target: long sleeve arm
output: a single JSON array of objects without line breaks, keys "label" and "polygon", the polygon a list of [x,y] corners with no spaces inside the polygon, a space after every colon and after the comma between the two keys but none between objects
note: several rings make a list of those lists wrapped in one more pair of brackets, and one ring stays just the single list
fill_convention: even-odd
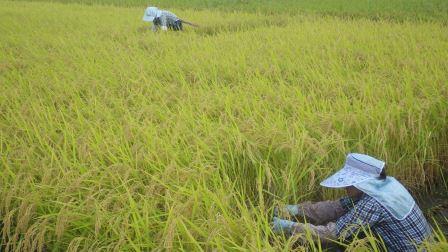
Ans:
[{"label": "long sleeve arm", "polygon": [[359,232],[363,232],[368,231],[369,228],[372,227],[383,220],[383,210],[379,208],[377,202],[372,198],[365,198],[360,201],[352,208],[345,214],[339,218],[336,222],[336,234],[340,240],[350,241]]},{"label": "long sleeve arm", "polygon": [[304,216],[310,222],[314,224],[319,225],[325,224],[329,222],[333,222],[346,213],[347,211],[341,204],[339,200],[334,201],[325,201],[313,203],[309,202],[305,202],[298,205],[299,211],[299,215]]},{"label": "long sleeve arm", "polygon": [[296,223],[293,228],[292,233],[292,235],[304,234],[308,231],[311,232],[312,237],[316,240],[320,239],[321,241],[322,242],[327,244],[331,243],[336,240],[337,240],[336,228],[336,224],[333,222],[331,222],[325,225],[314,225],[307,223],[306,224],[300,223]]},{"label": "long sleeve arm", "polygon": [[168,30],[167,29],[168,24],[167,17],[166,15],[162,15],[160,18],[161,22],[161,29],[164,31]]},{"label": "long sleeve arm", "polygon": [[151,29],[153,32],[157,32],[158,28],[157,29],[157,24],[156,26],[153,22],[151,28]]}]

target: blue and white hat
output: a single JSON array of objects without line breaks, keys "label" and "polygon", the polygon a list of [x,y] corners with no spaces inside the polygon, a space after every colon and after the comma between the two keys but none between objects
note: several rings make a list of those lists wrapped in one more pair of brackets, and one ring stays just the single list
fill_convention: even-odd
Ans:
[{"label": "blue and white hat", "polygon": [[365,181],[374,178],[379,178],[382,171],[385,165],[385,162],[364,154],[354,153],[348,154],[346,159],[345,164],[342,169],[337,172],[320,183],[321,186],[333,188],[339,188],[351,186]]},{"label": "blue and white hat", "polygon": [[152,22],[156,17],[160,17],[161,13],[161,11],[156,7],[149,7],[147,8],[146,9],[143,17],[143,21],[150,22]]}]

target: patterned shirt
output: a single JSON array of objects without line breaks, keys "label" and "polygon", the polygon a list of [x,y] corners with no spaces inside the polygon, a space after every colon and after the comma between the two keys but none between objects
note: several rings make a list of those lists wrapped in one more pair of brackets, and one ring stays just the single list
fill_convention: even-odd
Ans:
[{"label": "patterned shirt", "polygon": [[180,20],[175,14],[169,11],[163,10],[161,10],[161,14],[159,18],[154,19],[152,29],[154,31],[158,31],[156,30],[160,27],[159,26],[163,27],[167,28],[166,27],[175,25],[175,22],[179,20]]},{"label": "patterned shirt", "polygon": [[346,241],[350,240],[356,236],[359,231],[370,230],[376,235],[382,239],[388,251],[417,251],[417,245],[421,244],[425,239],[429,237],[431,233],[431,229],[419,207],[415,204],[409,215],[404,220],[398,220],[391,215],[387,210],[372,197],[365,193],[360,199],[354,202],[348,197],[344,197],[339,200],[341,204],[348,212],[339,218],[336,223],[336,232],[338,237]]}]

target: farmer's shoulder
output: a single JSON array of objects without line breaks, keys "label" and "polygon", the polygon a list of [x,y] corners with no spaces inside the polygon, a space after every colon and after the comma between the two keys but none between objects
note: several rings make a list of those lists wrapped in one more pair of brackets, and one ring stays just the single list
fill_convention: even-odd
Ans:
[{"label": "farmer's shoulder", "polygon": [[173,16],[175,17],[176,15],[174,13],[167,10],[161,10],[161,15],[168,16],[170,17]]},{"label": "farmer's shoulder", "polygon": [[360,199],[356,201],[355,205],[358,207],[361,207],[366,208],[372,210],[377,209],[381,209],[382,207],[376,199],[372,197],[367,194],[363,194],[360,198]]},{"label": "farmer's shoulder", "polygon": [[363,194],[360,198],[356,199],[353,199],[348,196],[343,197],[339,199],[339,201],[341,205],[345,210],[349,210],[353,208],[355,206],[360,207],[364,207],[372,209],[375,208],[380,207],[379,203],[372,197],[366,194]]}]

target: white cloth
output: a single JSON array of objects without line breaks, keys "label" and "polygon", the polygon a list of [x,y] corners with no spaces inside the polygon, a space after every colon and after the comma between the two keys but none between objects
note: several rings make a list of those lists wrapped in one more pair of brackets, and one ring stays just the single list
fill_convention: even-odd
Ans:
[{"label": "white cloth", "polygon": [[146,9],[144,13],[143,20],[143,21],[150,22],[152,22],[156,17],[160,17],[161,13],[161,11],[156,7],[150,7],[146,8]]},{"label": "white cloth", "polygon": [[403,185],[394,178],[388,176],[385,180],[375,179],[370,179],[360,183],[353,185],[358,189],[369,195],[377,201],[390,213],[398,220],[402,220],[406,218],[410,213],[415,205],[415,201],[413,198]]}]

